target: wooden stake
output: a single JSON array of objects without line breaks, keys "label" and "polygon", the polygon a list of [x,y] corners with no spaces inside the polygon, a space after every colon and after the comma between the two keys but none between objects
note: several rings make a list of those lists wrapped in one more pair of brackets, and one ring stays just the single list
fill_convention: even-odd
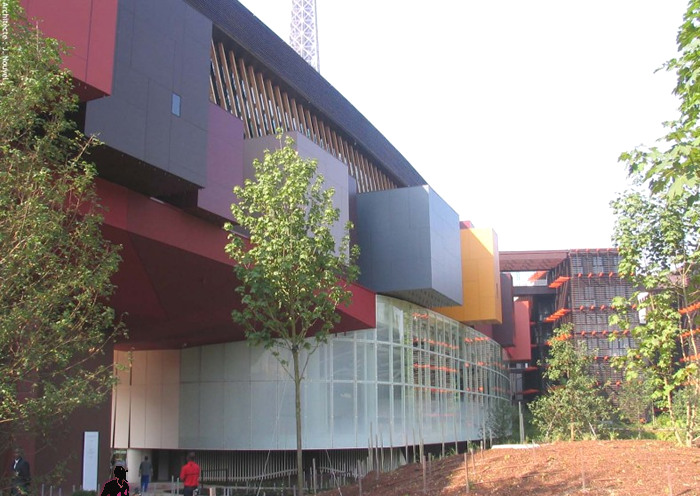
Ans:
[{"label": "wooden stake", "polygon": [[464,455],[464,465],[465,479],[466,493],[469,494],[470,492],[470,486],[468,468],[468,464],[467,453],[465,450]]},{"label": "wooden stake", "polygon": [[362,478],[361,467],[359,461],[358,462],[358,482],[359,492],[359,496],[363,496],[362,485]]}]

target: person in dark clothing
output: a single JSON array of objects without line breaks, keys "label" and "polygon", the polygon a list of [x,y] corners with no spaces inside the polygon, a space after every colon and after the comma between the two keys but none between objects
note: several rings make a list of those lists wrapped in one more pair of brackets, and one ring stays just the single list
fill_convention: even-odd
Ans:
[{"label": "person in dark clothing", "polygon": [[12,496],[22,496],[28,494],[31,479],[30,472],[30,464],[23,458],[21,449],[15,449],[14,453],[14,457],[11,468],[12,472],[12,483],[11,492]]},{"label": "person in dark clothing", "polygon": [[129,486],[126,480],[126,469],[122,466],[118,465],[114,467],[114,478],[106,482],[101,493],[101,496],[129,496]]},{"label": "person in dark clothing", "polygon": [[149,483],[153,472],[153,468],[148,456],[145,456],[139,467],[139,473],[141,480],[141,491],[144,495],[148,490]]}]

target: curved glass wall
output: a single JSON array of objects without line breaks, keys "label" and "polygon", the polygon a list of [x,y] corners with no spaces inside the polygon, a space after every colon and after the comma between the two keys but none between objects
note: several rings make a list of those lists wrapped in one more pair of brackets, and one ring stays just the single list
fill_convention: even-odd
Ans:
[{"label": "curved glass wall", "polygon": [[[482,432],[488,425],[488,411],[498,401],[510,401],[510,382],[499,345],[474,329],[424,308],[396,299],[377,296],[377,328],[333,336],[325,350],[316,351],[329,362],[330,377],[311,367],[307,376],[307,388],[316,389],[307,399],[324,389],[320,384],[329,384],[330,431],[333,447],[397,446],[444,443],[482,438]],[[307,414],[307,429],[313,429],[320,418],[310,421]],[[307,402],[307,409],[314,407]]]},{"label": "curved glass wall", "polygon": [[[473,329],[427,309],[397,299],[377,296],[377,328],[334,335],[310,356],[302,386],[303,441],[305,449],[332,449],[378,447],[397,447],[480,439],[488,424],[488,411],[499,401],[510,401],[510,383],[498,344]],[[295,449],[294,391],[293,382],[271,353],[237,342],[182,350],[180,370],[179,447],[184,448],[236,450]]]}]

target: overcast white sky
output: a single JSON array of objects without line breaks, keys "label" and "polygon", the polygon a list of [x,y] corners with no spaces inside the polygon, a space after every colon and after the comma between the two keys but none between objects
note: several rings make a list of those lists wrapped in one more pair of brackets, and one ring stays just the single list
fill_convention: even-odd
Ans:
[{"label": "overcast white sky", "polygon": [[[382,132],[463,220],[470,220],[478,227],[491,227],[498,233],[500,250],[517,250],[609,247],[613,223],[609,203],[626,185],[624,169],[617,159],[621,153],[641,144],[651,144],[664,133],[661,123],[677,116],[673,74],[655,70],[676,54],[675,36],[687,3],[683,0],[451,0],[316,0],[321,74]],[[243,4],[287,42],[292,0],[241,0]]]}]

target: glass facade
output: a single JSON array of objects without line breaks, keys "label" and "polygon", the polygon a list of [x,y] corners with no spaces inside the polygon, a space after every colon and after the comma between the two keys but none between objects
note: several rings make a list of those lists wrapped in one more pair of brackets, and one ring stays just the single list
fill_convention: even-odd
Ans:
[{"label": "glass facade", "polygon": [[[501,401],[510,402],[510,383],[499,345],[473,329],[425,308],[393,298],[377,296],[377,328],[336,334],[309,356],[302,385],[303,443],[305,449],[397,448],[480,439],[488,435],[488,411]],[[236,451],[251,450],[292,450],[296,448],[293,381],[271,352],[241,341],[168,351],[137,351],[130,354],[131,379],[119,385],[115,399],[115,435],[120,447],[159,449],[190,449]],[[117,360],[126,359],[126,354],[118,352]]]},{"label": "glass facade", "polygon": [[333,441],[334,447],[394,446],[446,443],[481,438],[488,419],[488,411],[499,401],[510,401],[510,381],[503,361],[501,348],[496,342],[467,326],[419,306],[392,298],[377,296],[377,328],[333,336],[326,348],[317,350],[320,360],[330,359],[331,376],[308,374],[306,383],[310,385],[324,382],[329,384]]}]

